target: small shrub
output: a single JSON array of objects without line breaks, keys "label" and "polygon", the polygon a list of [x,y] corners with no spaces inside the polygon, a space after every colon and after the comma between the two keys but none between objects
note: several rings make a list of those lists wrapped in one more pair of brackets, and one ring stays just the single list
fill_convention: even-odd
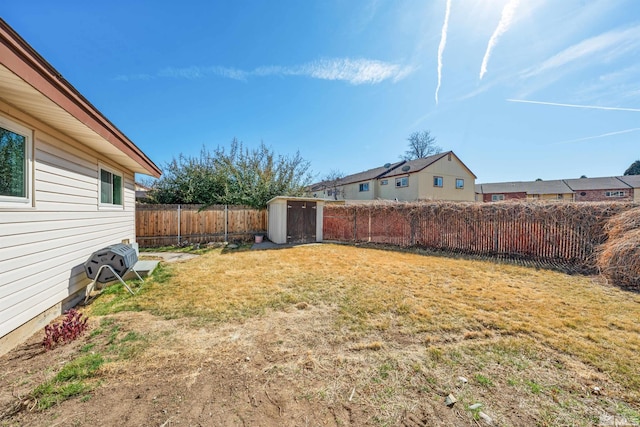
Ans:
[{"label": "small shrub", "polygon": [[73,308],[65,312],[65,316],[61,323],[55,323],[45,326],[44,330],[45,334],[42,344],[47,351],[52,349],[59,343],[66,343],[74,340],[80,336],[86,330],[88,318],[82,318],[82,314]]}]

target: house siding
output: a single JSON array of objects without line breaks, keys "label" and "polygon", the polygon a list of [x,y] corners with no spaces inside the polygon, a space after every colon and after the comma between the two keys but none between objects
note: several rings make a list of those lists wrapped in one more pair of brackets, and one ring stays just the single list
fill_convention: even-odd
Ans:
[{"label": "house siding", "polygon": [[513,200],[524,199],[528,198],[526,192],[508,192],[506,193],[486,193],[482,194],[483,200],[483,202],[492,202],[492,196],[495,195],[500,195],[498,194],[504,195],[504,200]]},{"label": "house siding", "polygon": [[[397,199],[399,201],[414,201],[418,199],[419,195],[419,189],[420,185],[419,174],[407,174],[388,177],[383,177],[377,180],[377,185],[379,188],[380,199],[393,200]],[[396,187],[396,179],[403,178],[408,176],[408,186],[404,187]],[[388,185],[380,185],[381,181],[386,179],[388,181]]]},{"label": "house siding", "polygon": [[[369,180],[355,183],[347,184],[341,187],[340,186],[341,194],[338,199],[349,200],[375,200],[375,188],[376,184],[377,184],[375,180]],[[369,191],[359,191],[360,184],[366,184],[367,182],[369,185]]]},{"label": "house siding", "polygon": [[[419,191],[417,199],[461,201],[475,201],[475,178],[462,163],[458,160],[456,156],[451,154],[440,159],[415,175],[419,176]],[[434,187],[433,182],[435,176],[441,176],[443,179],[443,187]],[[464,179],[464,188],[460,189],[456,189],[456,179]]]},{"label": "house siding", "polygon": [[[623,189],[617,188],[616,189],[606,190],[607,189],[589,190],[575,190],[575,201],[587,202],[596,201],[634,201],[634,188],[627,188]],[[625,197],[608,197],[604,194],[608,191],[625,191]]]},{"label": "house siding", "polygon": [[[0,115],[34,130],[33,153],[33,206],[0,209],[0,336],[0,353],[8,350],[2,341],[5,336],[48,310],[54,315],[71,303],[89,282],[84,272],[83,264],[95,250],[124,240],[135,241],[135,203],[134,174],[119,167],[76,141],[52,136],[42,129],[38,121],[25,114],[6,109],[4,104],[0,104]],[[99,170],[101,164],[122,173],[124,183],[123,208],[107,209],[99,207]]]}]

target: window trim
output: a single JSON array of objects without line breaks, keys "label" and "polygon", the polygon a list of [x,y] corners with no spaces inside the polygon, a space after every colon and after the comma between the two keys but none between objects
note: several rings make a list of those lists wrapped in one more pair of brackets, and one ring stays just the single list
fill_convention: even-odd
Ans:
[{"label": "window trim", "polygon": [[25,197],[5,196],[0,194],[0,208],[29,208],[33,207],[33,185],[34,179],[33,174],[33,148],[34,130],[6,117],[0,115],[0,127],[19,135],[25,138],[25,165],[24,182],[26,194]]},{"label": "window trim", "polygon": [[385,179],[381,180],[380,186],[381,185],[388,185],[388,179]]},{"label": "window trim", "polygon": [[[97,196],[99,209],[112,210],[124,210],[125,206],[125,178],[123,172],[101,163],[98,163],[98,192]],[[113,176],[119,176],[121,179],[121,193],[122,203],[118,204],[102,202],[102,180],[101,176],[103,170],[110,173]]]},{"label": "window trim", "polygon": [[[456,178],[455,183],[455,188],[458,189],[464,189],[464,179],[462,178]],[[457,185],[461,182],[463,184],[459,185]]]},{"label": "window trim", "polygon": [[433,186],[439,188],[443,188],[444,181],[442,176],[434,176],[433,179]]},{"label": "window trim", "polygon": [[[398,188],[404,188],[409,186],[409,177],[407,176],[403,176],[405,177],[399,177],[395,179],[395,187]],[[407,184],[403,185],[402,184],[403,180]]]},{"label": "window trim", "polygon": [[365,182],[367,183],[360,183],[359,186],[359,192],[368,192],[369,190],[369,182]]},{"label": "window trim", "polygon": [[492,194],[492,202],[499,201],[504,201],[505,199],[505,195],[503,194]]}]

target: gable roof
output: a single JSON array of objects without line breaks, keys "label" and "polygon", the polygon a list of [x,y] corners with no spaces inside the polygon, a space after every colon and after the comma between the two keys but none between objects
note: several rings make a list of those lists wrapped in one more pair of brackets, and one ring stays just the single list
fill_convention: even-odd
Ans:
[{"label": "gable roof", "polygon": [[10,105],[32,116],[46,125],[69,136],[108,158],[135,172],[157,177],[161,176],[161,170],[130,140],[67,81],[41,56],[0,17],[0,99]]},{"label": "gable roof", "polygon": [[[474,178],[477,178],[459,158],[451,151],[436,154],[427,157],[408,161],[404,160],[391,164],[387,167],[383,166],[343,177],[337,185],[344,185],[377,179],[409,174],[421,171],[427,167],[448,155],[453,155]],[[324,188],[326,181],[322,181],[311,185],[309,188],[313,191],[317,191]]]},{"label": "gable roof", "polygon": [[[367,181],[381,177],[387,172],[393,170],[407,162],[405,161],[401,161],[389,165],[389,167],[382,166],[365,171],[350,175],[348,175],[339,180],[338,185],[343,185]],[[316,191],[323,189],[327,181],[321,181],[310,186],[311,190]]]},{"label": "gable roof", "polygon": [[[407,161],[399,168],[394,168],[384,175],[384,177],[390,177],[409,174],[421,171],[443,158],[450,155],[455,157],[471,175],[477,178],[473,172],[457,157],[453,151],[446,151],[448,152],[439,153],[422,158]],[[405,170],[408,166],[409,170]]]}]

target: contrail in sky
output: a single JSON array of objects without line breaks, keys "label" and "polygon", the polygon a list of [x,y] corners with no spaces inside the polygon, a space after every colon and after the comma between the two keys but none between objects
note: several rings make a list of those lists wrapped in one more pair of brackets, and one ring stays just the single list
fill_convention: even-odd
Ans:
[{"label": "contrail in sky", "polygon": [[555,106],[575,108],[590,109],[602,110],[619,111],[640,112],[640,109],[633,108],[613,107],[609,107],[592,105],[588,105],[570,104],[549,102],[537,101],[524,100],[512,99],[506,99],[508,102],[525,103],[543,105]]},{"label": "contrail in sky", "polygon": [[435,93],[435,99],[437,105],[438,103],[438,96],[439,90],[441,86],[442,70],[442,58],[446,43],[448,28],[449,18],[450,14],[451,0],[447,0],[446,7],[445,18],[443,23],[440,43],[438,49],[438,65],[437,69],[438,73],[438,80],[437,87]]},{"label": "contrail in sky", "polygon": [[487,48],[482,63],[479,78],[481,80],[487,71],[488,62],[492,52],[500,37],[508,30],[512,23],[514,18],[516,8],[520,0],[511,0],[503,7],[501,18],[497,26],[488,43]]},{"label": "contrail in sky", "polygon": [[611,132],[599,135],[587,137],[580,138],[566,141],[559,142],[556,144],[565,144],[584,141],[595,139],[622,134],[630,133],[633,132],[640,131],[640,128],[631,128],[633,129],[628,129],[620,131]]}]

